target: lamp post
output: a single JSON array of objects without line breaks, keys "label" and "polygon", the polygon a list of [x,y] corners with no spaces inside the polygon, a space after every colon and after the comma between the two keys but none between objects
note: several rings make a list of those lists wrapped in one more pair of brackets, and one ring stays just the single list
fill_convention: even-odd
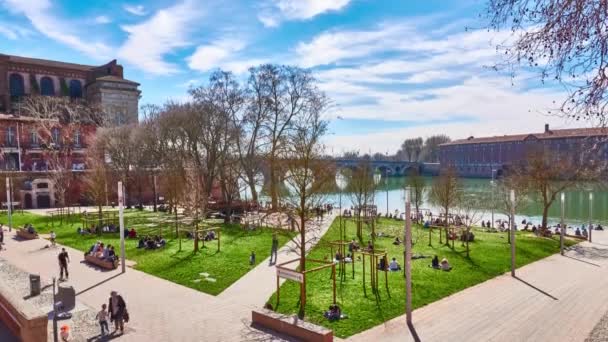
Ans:
[{"label": "lamp post", "polygon": [[6,177],[6,184],[7,206],[8,222],[9,232],[13,231],[12,230],[12,206],[10,177]]},{"label": "lamp post", "polygon": [[[375,172],[373,176],[373,179],[375,186],[378,186],[382,177],[380,172]],[[372,235],[372,246],[375,250],[375,226],[376,218],[373,218],[372,221],[372,226],[373,230]],[[374,200],[375,198],[375,193],[374,195]]]},{"label": "lamp post", "polygon": [[[343,244],[346,240],[346,228],[342,221],[342,193],[346,188],[348,181],[344,173],[340,170],[336,175],[335,179],[337,187],[339,188],[339,229],[340,239],[342,240],[342,244],[340,246],[340,253],[345,256],[344,244]],[[341,280],[344,280],[346,272],[345,273],[344,261],[343,263],[344,257],[341,260]]]},{"label": "lamp post", "polygon": [[126,269],[125,264],[125,257],[124,224],[124,189],[122,181],[118,181],[118,194],[119,210],[120,242],[121,264],[122,273],[125,273]]},{"label": "lamp post", "polygon": [[561,210],[560,239],[560,254],[564,256],[564,241],[565,227],[564,218],[565,198],[565,193],[562,192],[560,197],[561,201]]},{"label": "lamp post", "polygon": [[593,232],[592,225],[592,216],[593,210],[592,212],[593,206],[593,194],[591,191],[589,194],[589,233],[588,231],[589,242],[592,242],[592,230]]},{"label": "lamp post", "polygon": [[515,192],[514,190],[510,190],[510,206],[511,204],[510,213],[511,217],[510,222],[511,222],[510,233],[509,231],[511,238],[511,273],[512,277],[515,277],[515,265],[516,267],[515,258],[515,225],[514,221],[515,211]]},{"label": "lamp post", "polygon": [[491,193],[491,228],[494,228],[494,215],[495,199],[494,201],[495,195],[495,184],[494,180],[496,169],[492,169],[492,173],[491,178],[492,176],[491,183],[491,188],[492,186]]},{"label": "lamp post", "polygon": [[404,264],[406,275],[406,322],[410,325],[412,321],[412,317],[411,274],[411,256],[412,250],[411,217],[410,213],[411,209],[410,192],[409,186],[405,191],[405,235],[404,239],[405,249],[405,266]]}]

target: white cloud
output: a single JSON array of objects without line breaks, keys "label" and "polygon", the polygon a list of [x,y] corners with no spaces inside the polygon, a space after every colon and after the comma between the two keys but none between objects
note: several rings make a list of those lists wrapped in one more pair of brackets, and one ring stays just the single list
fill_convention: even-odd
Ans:
[{"label": "white cloud", "polygon": [[82,39],[72,32],[73,28],[69,23],[62,19],[56,18],[50,13],[52,9],[50,1],[46,0],[31,0],[27,1],[19,0],[4,0],[5,6],[11,12],[24,15],[31,23],[36,30],[48,37],[62,44],[66,45],[91,57],[98,59],[107,59],[110,53],[110,48],[103,43]]},{"label": "white cloud", "polygon": [[111,23],[111,19],[108,17],[104,15],[99,15],[101,16],[98,16],[94,19],[95,23],[100,24],[106,24]]},{"label": "white cloud", "polygon": [[124,6],[123,4],[123,9],[129,13],[130,13],[137,16],[143,16],[147,14],[147,13],[143,5],[131,5],[125,4]]},{"label": "white cloud", "polygon": [[4,36],[8,39],[12,40],[16,40],[19,37],[17,31],[10,28],[2,24],[0,24],[0,35]]},{"label": "white cloud", "polygon": [[191,56],[187,58],[188,64],[191,69],[199,71],[207,71],[218,67],[225,62],[235,53],[241,50],[245,47],[245,43],[236,39],[223,39],[214,42],[208,45],[199,46]]},{"label": "white cloud", "polygon": [[306,20],[327,12],[340,10],[348,5],[351,0],[268,0],[259,14],[258,18],[265,27],[275,27],[279,25],[282,20]]},{"label": "white cloud", "polygon": [[129,34],[128,38],[118,50],[118,56],[131,64],[147,72],[155,74],[170,74],[178,71],[178,66],[164,60],[164,55],[171,53],[176,49],[192,45],[188,36],[193,27],[194,23],[202,17],[204,13],[194,0],[188,0],[173,6],[160,10],[151,17],[145,21],[135,25],[122,26],[123,30]]}]

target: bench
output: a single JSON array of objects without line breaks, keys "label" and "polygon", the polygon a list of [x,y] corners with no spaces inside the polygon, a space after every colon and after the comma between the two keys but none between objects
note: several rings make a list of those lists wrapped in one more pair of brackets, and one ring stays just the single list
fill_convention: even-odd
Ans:
[{"label": "bench", "polygon": [[333,342],[333,331],[329,329],[315,325],[311,323],[301,320],[295,316],[286,316],[266,309],[252,310],[252,325],[272,330],[279,333],[304,341],[317,342]]},{"label": "bench", "polygon": [[25,229],[20,229],[18,230],[17,231],[17,236],[23,239],[28,240],[36,239],[38,238],[38,234],[36,233],[30,233]]},{"label": "bench", "polygon": [[24,342],[47,342],[47,334],[48,318],[47,314],[33,307],[32,304],[22,300],[20,295],[3,283],[0,283],[0,319],[12,334]]},{"label": "bench", "polygon": [[100,259],[94,256],[90,255],[85,255],[85,262],[98,266],[105,269],[116,269],[119,263],[118,259],[116,259],[112,262],[106,260]]}]

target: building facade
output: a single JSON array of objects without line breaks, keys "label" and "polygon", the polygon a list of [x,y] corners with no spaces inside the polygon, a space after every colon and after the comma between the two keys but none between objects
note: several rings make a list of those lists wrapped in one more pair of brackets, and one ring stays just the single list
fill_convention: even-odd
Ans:
[{"label": "building facade", "polygon": [[585,128],[552,130],[546,124],[543,133],[534,133],[477,138],[473,137],[454,141],[440,145],[440,163],[442,168],[449,166],[453,167],[460,176],[466,177],[489,178],[502,176],[513,165],[525,161],[532,149],[541,147],[552,152],[557,156],[561,153],[565,155],[575,153],[589,146],[595,146],[593,151],[594,157],[604,160],[608,160],[608,130],[601,128]]},{"label": "building facade", "polygon": [[19,105],[24,96],[34,94],[48,96],[64,96],[76,99],[83,99],[92,105],[98,106],[104,113],[110,116],[109,121],[117,124],[134,123],[138,122],[138,103],[140,95],[139,84],[123,78],[123,67],[115,60],[100,66],[93,66],[0,54],[0,113],[19,114]]},{"label": "building facade", "polygon": [[[13,201],[20,201],[24,207],[44,207],[53,206],[55,197],[51,174],[58,165],[74,171],[84,171],[86,167],[86,159],[87,147],[96,130],[95,125],[65,125],[47,121],[43,124],[37,119],[24,115],[21,110],[21,105],[26,97],[33,95],[67,97],[75,101],[82,101],[104,114],[108,123],[117,125],[138,123],[138,104],[140,96],[139,84],[123,78],[123,67],[115,60],[100,66],[85,65],[0,54],[0,170],[8,173],[20,182],[14,184]],[[73,192],[79,192],[80,184],[75,182]],[[81,194],[74,194],[74,198]]]}]

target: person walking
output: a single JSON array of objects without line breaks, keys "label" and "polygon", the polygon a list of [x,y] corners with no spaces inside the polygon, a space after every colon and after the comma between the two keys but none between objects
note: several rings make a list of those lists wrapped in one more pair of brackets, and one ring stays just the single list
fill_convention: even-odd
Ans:
[{"label": "person walking", "polygon": [[70,261],[69,255],[65,249],[66,248],[62,248],[62,251],[59,253],[58,258],[60,269],[60,280],[63,280],[64,271],[67,280],[69,277],[68,268],[68,264]]},{"label": "person walking", "polygon": [[278,240],[276,232],[272,235],[271,257],[270,255],[270,265],[272,265],[276,263],[277,262],[278,244]]},{"label": "person walking", "polygon": [[101,336],[104,336],[109,333],[108,321],[108,315],[107,306],[106,304],[102,304],[102,309],[97,313],[96,318],[98,320],[101,330]]},{"label": "person walking", "polygon": [[51,246],[54,247],[56,246],[56,233],[53,231],[51,231],[50,234],[50,238]]},{"label": "person walking", "polygon": [[122,335],[124,332],[124,323],[128,316],[126,304],[122,296],[118,295],[117,291],[112,291],[109,300],[108,308],[110,316],[110,321],[114,322],[114,331],[115,333],[119,328]]}]

